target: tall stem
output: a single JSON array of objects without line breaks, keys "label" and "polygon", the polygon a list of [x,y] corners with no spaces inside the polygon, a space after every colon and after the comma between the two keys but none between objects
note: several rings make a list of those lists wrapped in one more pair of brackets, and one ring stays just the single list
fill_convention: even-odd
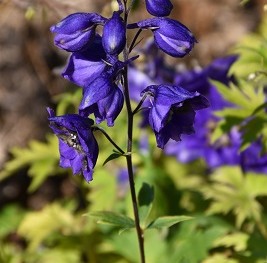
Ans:
[{"label": "tall stem", "polygon": [[144,239],[143,231],[140,226],[140,223],[138,210],[138,206],[135,188],[134,177],[132,159],[132,153],[131,155],[132,150],[133,128],[133,114],[130,101],[128,85],[128,79],[127,68],[125,68],[124,77],[124,81],[125,99],[127,111],[128,118],[127,139],[127,152],[130,153],[126,155],[127,166],[128,172],[131,195],[135,220],[135,226],[137,234],[139,246],[141,263],[145,263]]},{"label": "tall stem", "polygon": [[[139,214],[138,210],[138,206],[135,188],[133,168],[132,159],[132,152],[133,130],[133,117],[134,115],[132,110],[129,92],[128,79],[128,68],[126,64],[123,74],[123,81],[125,101],[127,112],[128,121],[127,128],[127,153],[126,158],[130,189],[132,202],[135,221],[135,226],[137,234],[140,254],[140,263],[145,263],[144,239],[144,235],[143,231],[140,226]],[[126,5],[127,1],[124,0],[124,21],[127,26],[128,13]],[[123,53],[125,62],[128,58],[128,51],[126,46]],[[132,0],[131,4],[134,2]]]}]

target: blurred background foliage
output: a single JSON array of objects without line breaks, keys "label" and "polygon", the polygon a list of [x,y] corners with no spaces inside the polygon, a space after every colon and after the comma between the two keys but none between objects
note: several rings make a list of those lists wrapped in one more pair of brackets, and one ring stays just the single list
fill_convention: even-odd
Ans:
[{"label": "blurred background foliage", "polygon": [[[88,184],[79,176],[72,176],[71,172],[60,168],[58,162],[57,138],[48,132],[44,107],[52,104],[60,115],[77,108],[81,95],[81,90],[64,81],[58,74],[66,59],[66,54],[62,54],[53,47],[49,26],[70,12],[102,10],[109,15],[112,6],[102,1],[83,1],[75,4],[71,1],[14,1],[0,1],[1,22],[6,38],[2,35],[2,46],[8,46],[7,39],[11,32],[16,32],[16,37],[9,39],[15,50],[1,49],[1,123],[2,153],[0,177],[1,181],[0,244],[0,262],[7,263],[78,263],[83,262],[102,263],[138,263],[139,257],[135,230],[131,228],[132,209],[128,186],[123,175],[125,163],[122,157],[102,165],[112,151],[112,147],[101,134],[96,134],[100,147],[100,154],[92,183]],[[166,262],[171,263],[265,263],[267,255],[267,178],[265,174],[252,171],[244,171],[240,165],[226,165],[210,170],[203,159],[198,159],[188,164],[178,162],[174,156],[168,156],[155,147],[155,140],[152,133],[138,126],[135,130],[134,153],[135,178],[137,189],[144,189],[151,201],[147,206],[140,205],[143,223],[147,228],[145,235],[145,248],[148,263]],[[173,61],[166,58],[166,64],[171,72],[182,68],[206,66],[215,58],[228,54],[236,53],[240,56],[228,72],[236,78],[229,86],[219,82],[211,80],[225,100],[232,105],[216,111],[214,115],[220,118],[211,135],[211,141],[215,142],[236,127],[242,132],[242,141],[239,151],[245,150],[255,141],[261,140],[261,155],[266,156],[267,125],[266,118],[267,46],[266,41],[267,31],[266,27],[267,19],[263,1],[251,1],[243,6],[237,1],[218,1],[217,5],[210,1],[180,1],[173,3],[178,6],[173,16],[185,23],[197,36],[199,43],[196,48],[186,60]],[[116,125],[107,131],[119,145],[125,145],[125,137],[121,134],[126,124],[126,116],[122,115],[116,121]],[[112,211],[125,217],[109,219],[101,223],[99,211]],[[142,1],[138,1],[133,17],[146,18]],[[152,221],[167,216],[186,215],[186,218],[176,218],[176,223]],[[9,19],[14,11],[23,23],[23,28]],[[17,56],[20,67],[8,59],[9,54]],[[148,147],[141,147],[141,138],[147,141]],[[15,71],[13,80],[9,74],[10,70]],[[15,129],[10,129],[15,122]],[[14,48],[20,45],[19,51]],[[214,18],[217,14],[216,25]]]}]

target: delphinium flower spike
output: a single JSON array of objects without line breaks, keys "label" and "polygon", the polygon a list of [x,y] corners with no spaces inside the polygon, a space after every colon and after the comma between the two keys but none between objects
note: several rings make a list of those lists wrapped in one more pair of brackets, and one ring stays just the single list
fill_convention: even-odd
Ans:
[{"label": "delphinium flower spike", "polygon": [[[55,116],[52,110],[49,110],[49,118],[50,126],[59,139],[60,145],[60,163],[62,167],[71,167],[74,174],[82,173],[87,182],[92,180],[92,174],[98,155],[98,145],[93,134],[94,130],[100,130],[126,160],[130,188],[140,253],[141,262],[145,263],[144,237],[143,230],[140,226],[137,197],[135,191],[132,156],[134,117],[142,107],[149,108],[149,122],[156,136],[157,146],[163,149],[166,143],[171,139],[178,141],[181,134],[189,134],[193,132],[193,126],[195,115],[195,111],[208,107],[208,100],[197,92],[189,92],[179,86],[171,85],[148,83],[150,79],[141,78],[143,85],[142,97],[138,103],[136,109],[132,109],[130,96],[134,96],[128,77],[128,67],[138,56],[130,58],[129,55],[138,43],[137,39],[142,30],[147,29],[152,31],[155,43],[159,49],[174,57],[183,57],[191,51],[196,41],[195,37],[187,27],[175,20],[166,17],[171,13],[173,6],[170,0],[145,0],[147,11],[155,17],[137,22],[132,24],[128,24],[128,17],[134,1],[117,0],[119,10],[115,10],[109,19],[95,13],[76,13],[68,16],[57,24],[51,27],[51,31],[55,34],[55,44],[62,49],[71,52],[68,63],[62,74],[66,78],[82,88],[83,94],[78,114],[67,114],[63,116]],[[108,126],[112,126],[123,108],[124,100],[126,105],[127,119],[127,145],[125,151],[117,145],[105,131],[96,124],[106,120]],[[139,29],[129,46],[127,44],[127,29],[135,29]],[[96,125],[90,118],[94,114]],[[100,25],[103,30],[95,30]]]}]

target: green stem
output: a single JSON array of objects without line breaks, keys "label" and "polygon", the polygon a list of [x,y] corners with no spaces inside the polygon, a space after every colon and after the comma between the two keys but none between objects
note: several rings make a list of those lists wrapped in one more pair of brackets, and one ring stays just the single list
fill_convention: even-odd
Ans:
[{"label": "green stem", "polygon": [[[140,256],[140,263],[145,263],[144,239],[144,234],[142,229],[141,229],[139,217],[138,206],[135,188],[133,168],[132,159],[132,152],[133,130],[133,119],[134,115],[132,110],[129,92],[128,79],[128,68],[126,65],[123,74],[123,82],[125,101],[127,112],[128,121],[127,126],[127,153],[126,158],[130,189],[133,208],[134,217],[135,221],[135,226],[138,240]],[[128,51],[126,46],[123,53],[124,57],[124,61],[127,61],[129,52],[129,48]],[[124,12],[124,21],[127,26],[127,22],[129,10]],[[124,1],[126,11],[126,6],[127,0]],[[131,1],[130,7],[132,5],[134,1]]]},{"label": "green stem", "polygon": [[131,107],[130,99],[129,94],[127,74],[127,67],[124,72],[124,83],[125,99],[127,111],[128,120],[127,139],[127,149],[128,155],[126,155],[127,166],[129,178],[129,182],[131,194],[133,209],[135,221],[135,226],[137,234],[139,246],[141,263],[145,263],[144,239],[143,231],[140,226],[139,214],[138,210],[138,206],[135,188],[134,177],[132,161],[132,150],[133,128],[133,113]]},{"label": "green stem", "polygon": [[102,132],[102,133],[108,140],[121,154],[125,154],[125,153],[112,139],[106,132],[103,128],[96,126],[95,125],[94,130],[98,130]]}]

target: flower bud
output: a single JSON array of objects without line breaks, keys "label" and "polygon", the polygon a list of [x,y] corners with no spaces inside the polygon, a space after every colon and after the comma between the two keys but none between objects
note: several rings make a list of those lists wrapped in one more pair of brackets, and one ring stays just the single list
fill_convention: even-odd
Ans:
[{"label": "flower bud", "polygon": [[170,15],[171,11],[172,11],[173,7],[172,3],[168,0],[145,0],[147,12],[148,11],[151,15],[159,17],[166,16]]},{"label": "flower bud", "polygon": [[104,24],[106,19],[99,15],[95,13],[74,13],[61,20],[58,24],[54,25],[50,28],[51,32],[56,34],[54,41],[56,46],[67,51],[73,52],[78,51],[82,49],[95,38],[95,29],[98,24]]},{"label": "flower bud", "polygon": [[103,29],[102,42],[104,48],[107,53],[111,55],[116,55],[120,53],[123,49],[126,43],[126,28],[124,23],[121,17],[120,16],[120,12],[114,12],[112,18],[108,20],[105,24]]},{"label": "flower bud", "polygon": [[150,29],[154,33],[154,37],[155,43],[160,49],[169,55],[175,57],[183,57],[191,51],[196,41],[196,40],[192,33],[186,26],[175,20],[168,18],[161,17],[159,18],[153,18],[140,21],[137,23],[128,25],[128,28],[131,29],[135,28]]}]

